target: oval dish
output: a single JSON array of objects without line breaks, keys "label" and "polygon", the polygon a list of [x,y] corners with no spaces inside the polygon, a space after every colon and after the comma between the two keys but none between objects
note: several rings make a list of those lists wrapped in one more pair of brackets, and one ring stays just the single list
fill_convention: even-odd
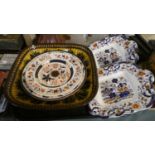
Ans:
[{"label": "oval dish", "polygon": [[131,63],[135,63],[139,58],[138,53],[137,55],[136,51],[138,47],[138,46],[136,42],[131,40],[125,39],[123,37],[119,36],[115,36],[111,37],[107,37],[104,39],[100,41],[97,41],[93,43],[89,46],[90,50],[93,52],[97,66],[97,68],[98,68],[113,64],[114,63],[127,62]]},{"label": "oval dish", "polygon": [[96,96],[89,104],[90,112],[92,115],[104,117],[115,117],[127,114],[131,114],[132,113],[150,108],[152,105],[152,100],[154,96],[154,91],[153,86],[154,78],[153,74],[149,71],[147,70],[143,70],[138,68],[134,65],[126,63],[122,63],[120,64],[115,64],[107,67],[101,68],[98,70],[99,74],[99,87],[98,92]]}]

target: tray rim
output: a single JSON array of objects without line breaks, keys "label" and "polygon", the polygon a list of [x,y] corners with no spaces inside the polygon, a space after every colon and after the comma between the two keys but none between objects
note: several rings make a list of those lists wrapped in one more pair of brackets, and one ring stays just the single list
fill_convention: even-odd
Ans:
[{"label": "tray rim", "polygon": [[[96,65],[92,52],[89,48],[83,45],[71,43],[53,43],[49,44],[34,44],[31,46],[24,49],[17,57],[13,65],[12,66],[8,76],[7,82],[6,80],[5,90],[4,92],[8,100],[13,106],[22,108],[26,109],[41,110],[61,110],[70,109],[87,105],[95,96],[97,92],[98,88],[98,77]],[[90,56],[92,66],[91,64],[91,66],[93,73],[92,75],[93,79],[93,83],[92,90],[93,90],[88,100],[81,105],[82,104],[75,105],[71,105],[70,108],[63,106],[63,108],[56,108],[56,109],[51,106],[52,107],[38,106],[37,104],[31,105],[21,105],[17,100],[13,99],[13,97],[10,92],[10,89],[15,78],[15,74],[17,71],[17,69],[16,69],[20,63],[23,59],[26,54],[31,50],[34,48],[32,47],[39,48],[74,48],[78,49],[83,50]]]}]

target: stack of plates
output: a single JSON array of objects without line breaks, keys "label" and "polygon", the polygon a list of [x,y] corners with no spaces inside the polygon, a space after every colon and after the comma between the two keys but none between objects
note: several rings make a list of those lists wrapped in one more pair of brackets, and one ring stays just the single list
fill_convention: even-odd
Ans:
[{"label": "stack of plates", "polygon": [[134,65],[137,62],[138,58],[136,51],[138,47],[135,41],[127,40],[120,36],[114,36],[112,37],[107,37],[103,40],[92,43],[89,47],[92,51],[94,55],[98,71],[98,78],[99,86],[97,94],[93,100],[89,104],[90,112],[92,115],[104,117],[108,118],[109,117],[115,117],[133,113],[139,111],[147,109],[151,107],[153,103],[153,100],[155,92],[153,88],[154,76],[150,71],[140,69]]}]

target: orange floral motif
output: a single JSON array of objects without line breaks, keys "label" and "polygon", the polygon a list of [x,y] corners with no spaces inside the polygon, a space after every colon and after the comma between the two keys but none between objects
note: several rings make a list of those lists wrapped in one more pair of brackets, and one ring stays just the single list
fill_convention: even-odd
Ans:
[{"label": "orange floral motif", "polygon": [[101,69],[98,69],[98,75],[103,75],[104,74],[103,69],[99,68]]},{"label": "orange floral motif", "polygon": [[139,109],[140,108],[140,104],[138,103],[133,103],[132,105],[132,109]]},{"label": "orange floral motif", "polygon": [[97,43],[94,43],[93,46],[94,48],[97,47]]},{"label": "orange floral motif", "polygon": [[139,71],[138,74],[138,76],[144,76],[145,74],[145,72],[143,71]]},{"label": "orange floral motif", "polygon": [[45,89],[41,89],[41,92],[45,92]]},{"label": "orange floral motif", "polygon": [[129,47],[130,41],[126,41],[124,44],[124,47],[127,48]]}]

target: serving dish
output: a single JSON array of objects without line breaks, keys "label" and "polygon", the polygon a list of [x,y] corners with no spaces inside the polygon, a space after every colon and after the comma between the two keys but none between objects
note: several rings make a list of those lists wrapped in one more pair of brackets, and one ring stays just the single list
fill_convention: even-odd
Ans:
[{"label": "serving dish", "polygon": [[134,65],[129,63],[119,63],[117,64],[113,64],[113,65],[98,69],[99,81],[99,88],[97,94],[93,100],[89,103],[90,112],[92,115],[104,117],[115,117],[127,114],[131,114],[132,113],[150,108],[152,105],[155,92],[153,87],[154,77],[152,73],[148,70],[144,70],[140,69]]},{"label": "serving dish", "polygon": [[124,62],[135,63],[139,58],[138,54],[136,53],[138,46],[136,42],[131,40],[126,39],[123,37],[119,35],[117,36],[112,36],[106,37],[102,40],[94,42],[95,43],[90,44],[89,49],[93,52],[97,66],[97,68],[103,67],[114,63]]},{"label": "serving dish", "polygon": [[41,110],[62,110],[80,107],[85,106],[89,101],[93,99],[97,91],[98,86],[96,66],[92,53],[88,48],[80,45],[74,44],[48,44],[46,45],[39,45],[33,46],[24,50],[18,57],[10,72],[8,80],[6,86],[6,95],[10,102],[14,105],[23,108]]}]

